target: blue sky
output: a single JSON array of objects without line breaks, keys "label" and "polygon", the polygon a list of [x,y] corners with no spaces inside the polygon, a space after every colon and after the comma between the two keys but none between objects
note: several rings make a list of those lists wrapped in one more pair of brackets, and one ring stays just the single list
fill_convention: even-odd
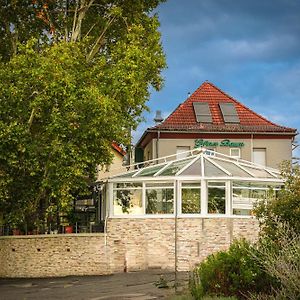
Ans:
[{"label": "blue sky", "polygon": [[[159,6],[157,10],[161,24],[162,42],[166,56],[168,67],[163,73],[165,81],[163,89],[159,92],[153,92],[148,105],[151,111],[144,114],[145,122],[141,123],[134,135],[135,143],[146,128],[153,125],[153,120],[156,110],[161,110],[164,117],[168,116],[178,105],[186,100],[188,92],[192,92],[196,89],[206,80],[210,81],[223,90],[252,109],[278,124],[295,128],[300,132],[300,1],[296,0],[169,0]],[[300,156],[299,150],[296,156]]]}]

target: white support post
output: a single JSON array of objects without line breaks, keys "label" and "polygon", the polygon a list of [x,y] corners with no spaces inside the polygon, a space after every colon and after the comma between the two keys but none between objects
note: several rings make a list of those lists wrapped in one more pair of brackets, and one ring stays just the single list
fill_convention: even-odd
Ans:
[{"label": "white support post", "polygon": [[203,216],[207,216],[208,212],[208,194],[207,181],[203,179],[201,181],[201,215]]},{"label": "white support post", "polygon": [[177,190],[176,194],[177,196],[177,202],[176,200],[177,206],[177,215],[181,215],[182,213],[182,197],[181,197],[182,195],[181,190],[182,182],[177,181],[177,184],[175,185]]},{"label": "white support post", "polygon": [[225,186],[225,212],[226,216],[231,216],[232,214],[232,196],[231,183],[230,181],[226,181]]},{"label": "white support post", "polygon": [[113,210],[113,183],[109,183],[108,186],[108,191],[107,189],[108,194],[108,198],[107,196],[108,202],[108,217],[110,217],[114,215]]},{"label": "white support post", "polygon": [[143,214],[146,215],[146,186],[145,182],[143,182],[142,187],[142,202]]}]

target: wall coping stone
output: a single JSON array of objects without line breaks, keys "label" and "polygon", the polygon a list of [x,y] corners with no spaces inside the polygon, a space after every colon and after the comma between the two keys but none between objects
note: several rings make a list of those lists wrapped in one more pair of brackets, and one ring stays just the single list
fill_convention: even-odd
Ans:
[{"label": "wall coping stone", "polygon": [[103,233],[72,233],[68,234],[48,234],[30,235],[20,235],[4,236],[0,236],[0,239],[24,239],[43,238],[53,238],[72,237],[103,237],[106,235]]}]

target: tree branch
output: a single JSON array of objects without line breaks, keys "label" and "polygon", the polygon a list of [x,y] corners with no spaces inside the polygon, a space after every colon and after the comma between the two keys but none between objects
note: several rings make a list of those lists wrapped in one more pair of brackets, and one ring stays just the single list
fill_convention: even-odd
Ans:
[{"label": "tree branch", "polygon": [[80,7],[78,10],[79,0],[77,0],[76,8],[74,17],[73,22],[73,27],[72,32],[71,41],[75,42],[76,41],[80,38],[81,31],[82,21],[84,18],[86,13],[91,6],[93,4],[94,0],[90,0],[87,4],[86,0],[81,0]]},{"label": "tree branch", "polygon": [[100,49],[102,40],[106,32],[115,19],[116,17],[117,16],[113,16],[109,21],[104,29],[101,33],[97,40],[96,41],[90,52],[87,57],[87,62],[90,62],[92,60],[99,50]]}]

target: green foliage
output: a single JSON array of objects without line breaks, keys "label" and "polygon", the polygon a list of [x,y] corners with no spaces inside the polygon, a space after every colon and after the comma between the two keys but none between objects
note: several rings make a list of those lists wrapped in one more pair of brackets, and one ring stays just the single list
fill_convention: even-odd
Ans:
[{"label": "green foliage", "polygon": [[252,253],[263,270],[270,276],[276,279],[279,284],[275,286],[271,294],[269,292],[268,294],[261,292],[258,294],[253,292],[251,299],[272,299],[276,300],[287,299],[300,299],[300,234],[293,229],[286,223],[277,222],[276,240],[271,239],[269,236],[265,235],[260,238],[256,251]]},{"label": "green foliage", "polygon": [[[61,212],[68,214],[75,194],[82,192],[95,180],[96,166],[109,164],[111,160],[111,142],[116,141],[125,145],[130,143],[129,128],[135,129],[140,120],[150,94],[150,88],[160,89],[162,85],[161,71],[165,66],[165,59],[162,51],[157,16],[149,14],[159,1],[90,1],[23,1],[15,0],[10,6],[7,1],[0,9],[0,16],[7,14],[5,21],[7,33],[0,36],[0,40],[9,42],[20,26],[28,29],[12,47],[17,47],[17,51],[7,50],[1,43],[0,50],[5,52],[0,63],[0,140],[0,210],[4,216],[4,223],[33,223],[46,220],[47,215]],[[32,27],[34,17],[39,26]]]},{"label": "green foliage", "polygon": [[272,278],[262,271],[255,258],[251,255],[250,250],[255,251],[255,249],[245,240],[236,241],[233,242],[228,251],[221,251],[208,256],[206,260],[199,264],[199,266],[194,269],[190,282],[190,287],[192,295],[197,299],[202,299],[202,297],[206,295],[215,296],[235,296],[239,298],[243,298],[251,291],[267,291],[271,288]]},{"label": "green foliage", "polygon": [[200,208],[200,194],[201,192],[199,188],[197,189],[182,189],[182,212],[185,213],[199,213],[201,209]]},{"label": "green foliage", "polygon": [[261,233],[274,239],[277,239],[277,234],[278,224],[287,223],[296,232],[300,232],[300,167],[299,165],[291,167],[291,163],[287,162],[282,165],[282,175],[285,180],[285,184],[282,190],[278,192],[276,197],[268,197],[268,199],[260,201],[254,211],[260,223]]},{"label": "green foliage", "polygon": [[222,189],[209,187],[208,190],[208,212],[211,213],[225,213],[225,189]]}]

